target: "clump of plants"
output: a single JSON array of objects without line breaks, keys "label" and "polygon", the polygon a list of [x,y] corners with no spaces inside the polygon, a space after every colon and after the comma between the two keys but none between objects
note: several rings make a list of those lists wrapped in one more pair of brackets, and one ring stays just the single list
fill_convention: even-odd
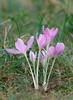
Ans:
[{"label": "clump of plants", "polygon": [[[27,45],[25,45],[23,40],[19,38],[18,39],[15,43],[15,45],[16,49],[12,49],[6,48],[6,51],[9,53],[18,55],[16,54],[23,54],[25,57],[29,66],[30,71],[32,78],[35,90],[39,90],[39,76],[38,78],[40,71],[39,73],[40,62],[42,66],[41,68],[43,69],[43,80],[42,84],[43,82],[42,86],[45,92],[46,91],[47,91],[48,86],[50,77],[51,75],[51,73],[53,69],[56,58],[61,55],[64,50],[65,46],[63,43],[57,43],[55,47],[54,46],[50,46],[50,44],[54,39],[56,36],[58,32],[58,28],[54,29],[56,28],[53,28],[49,29],[48,26],[45,30],[43,25],[42,28],[42,35],[41,33],[38,37],[38,33],[36,33],[36,39],[38,46],[38,50],[40,51],[37,51],[33,52],[32,49],[29,53],[29,57],[27,57],[27,51],[31,48],[34,41],[34,36],[31,36],[27,43]],[[52,64],[50,67],[50,71],[48,73],[48,69],[49,63],[51,59],[53,59]],[[31,62],[32,64],[29,63]],[[32,66],[34,67],[31,67]]]}]

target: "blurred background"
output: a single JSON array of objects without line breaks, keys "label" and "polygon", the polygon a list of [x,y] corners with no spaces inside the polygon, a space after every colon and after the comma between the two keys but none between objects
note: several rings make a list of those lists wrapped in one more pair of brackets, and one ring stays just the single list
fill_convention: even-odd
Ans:
[{"label": "blurred background", "polygon": [[[48,100],[49,97],[53,98],[53,100],[55,100],[56,96],[58,96],[58,99],[59,100],[61,100],[59,98],[63,98],[67,100],[68,99],[72,100],[73,96],[72,94],[73,90],[73,0],[0,0],[0,97],[1,99],[0,100],[25,100],[35,100],[37,99],[34,93],[32,79],[31,79],[29,71],[28,66],[25,59],[23,55],[17,56],[8,54],[5,50],[6,47],[13,48],[14,46],[15,41],[20,37],[21,38],[26,42],[32,34],[33,35],[35,36],[36,32],[39,32],[39,34],[41,33],[41,29],[42,25],[50,28],[54,27],[59,29],[59,31],[55,39],[52,43],[52,45],[56,45],[57,42],[64,42],[65,46],[65,50],[64,52],[56,61],[55,67],[52,73],[48,91],[51,92],[48,96],[48,94],[46,95],[41,91],[39,95],[39,100],[45,99]],[[34,48],[37,46],[36,41],[37,40],[35,40],[33,48],[34,51],[38,49]],[[41,74],[40,75],[40,80],[39,82],[41,87],[42,79],[42,74]],[[64,96],[65,94],[67,98],[62,97]],[[40,68],[41,73],[42,73],[42,70]],[[24,62],[25,60],[25,64]]]},{"label": "blurred background", "polygon": [[[39,31],[40,33],[41,29],[41,26],[44,25],[45,25],[46,28],[47,26],[51,28],[52,27],[58,27],[59,29],[59,33],[63,35],[65,34],[66,34],[68,38],[68,31],[71,32],[72,30],[72,26],[73,22],[72,24],[73,16],[73,1],[71,0],[0,0],[0,23],[5,23],[0,25],[0,26],[2,30],[3,31],[2,27],[6,25],[10,25],[9,26],[11,25],[12,37],[14,37],[19,34],[21,36],[22,36],[24,32],[31,33],[33,34],[33,31],[35,35],[35,32]],[[66,37],[61,36],[60,40],[61,39]],[[69,35],[73,36],[72,33]],[[5,33],[3,32],[2,36]],[[0,40],[3,41],[3,40],[4,39]],[[3,21],[7,21],[5,22]],[[11,35],[10,33],[9,35]],[[8,24],[7,22],[8,21]],[[64,34],[63,33],[64,31]],[[60,38],[60,35],[59,36]]]}]

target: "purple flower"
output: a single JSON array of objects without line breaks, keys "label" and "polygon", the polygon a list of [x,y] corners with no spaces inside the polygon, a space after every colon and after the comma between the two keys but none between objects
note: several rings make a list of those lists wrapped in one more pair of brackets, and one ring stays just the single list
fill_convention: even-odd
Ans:
[{"label": "purple flower", "polygon": [[63,51],[64,51],[65,45],[62,43],[57,43],[55,49],[55,54],[56,56],[60,56]]},{"label": "purple flower", "polygon": [[47,51],[45,49],[41,51],[40,58],[40,59],[44,60],[42,59],[46,59],[46,55],[49,59],[52,58],[55,54],[55,47],[54,46],[50,46]]},{"label": "purple flower", "polygon": [[12,49],[6,48],[6,50],[8,53],[15,54],[26,54],[26,51],[30,49],[28,48],[32,48],[30,47],[32,46],[34,39],[33,35],[27,43],[27,45],[25,45],[23,40],[19,38],[18,39],[15,43],[15,45],[16,49]]},{"label": "purple flower", "polygon": [[53,56],[57,57],[60,56],[62,52],[63,52],[65,47],[63,43],[58,43],[57,42],[56,47],[52,46],[49,47],[47,51],[45,49],[41,51],[40,58],[41,60],[42,58],[42,62],[44,58],[45,59],[47,53],[47,56],[50,60]]},{"label": "purple flower", "polygon": [[44,35],[46,38],[47,44],[49,44],[55,37],[58,32],[58,28],[54,29],[56,28],[49,29],[48,26],[45,30],[43,25],[42,27],[42,31]]},{"label": "purple flower", "polygon": [[50,46],[47,51],[47,55],[49,58],[49,59],[53,57],[55,53],[55,47],[54,46]]},{"label": "purple flower", "polygon": [[29,55],[31,62],[35,62],[37,54],[36,53],[34,54],[31,50],[29,54]]},{"label": "purple flower", "polygon": [[36,37],[37,43],[39,47],[39,49],[42,49],[46,44],[46,37],[42,34],[39,35],[39,37],[38,37],[38,33],[36,33]]}]

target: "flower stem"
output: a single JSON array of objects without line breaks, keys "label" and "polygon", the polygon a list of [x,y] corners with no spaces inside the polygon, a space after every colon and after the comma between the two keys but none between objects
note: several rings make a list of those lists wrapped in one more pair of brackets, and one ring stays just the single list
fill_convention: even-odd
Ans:
[{"label": "flower stem", "polygon": [[52,64],[50,71],[48,76],[46,85],[45,90],[46,92],[48,85],[49,81],[51,74],[51,73],[53,69],[56,58],[57,57],[55,57]]},{"label": "flower stem", "polygon": [[39,65],[40,53],[40,49],[38,55],[37,67],[37,80],[36,78],[37,84],[38,89],[39,88],[38,85],[38,75],[39,69]]},{"label": "flower stem", "polygon": [[33,63],[34,73],[34,75],[36,83],[37,85],[37,78],[35,66],[35,63]]},{"label": "flower stem", "polygon": [[49,43],[46,47],[46,49],[47,51],[49,47]]},{"label": "flower stem", "polygon": [[[44,72],[43,70],[44,76],[43,74],[44,78],[43,85],[45,87],[47,81],[46,77],[47,79],[47,73],[49,62],[47,55],[46,56],[45,60],[46,59],[45,65],[43,66],[45,70]],[[46,51],[47,51],[49,47],[49,43],[46,47]],[[46,64],[46,68],[45,66]]]},{"label": "flower stem", "polygon": [[27,55],[25,55],[27,61],[30,69],[33,81],[35,88],[36,89],[37,88],[36,83],[33,72],[29,61]]},{"label": "flower stem", "polygon": [[44,75],[43,74],[44,78],[43,85],[44,87],[46,85],[47,73],[49,62],[48,60],[48,63],[46,62],[47,63],[46,66],[47,67],[43,66],[45,67]]},{"label": "flower stem", "polygon": [[33,63],[34,73],[35,76],[35,63]]}]

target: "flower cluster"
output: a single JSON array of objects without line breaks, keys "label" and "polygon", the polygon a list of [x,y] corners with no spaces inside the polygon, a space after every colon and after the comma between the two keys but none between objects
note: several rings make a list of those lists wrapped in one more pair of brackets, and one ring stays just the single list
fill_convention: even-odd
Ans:
[{"label": "flower cluster", "polygon": [[[27,56],[27,52],[31,47],[34,41],[34,36],[30,37],[29,42],[28,40],[27,45],[25,45],[23,40],[19,38],[18,39],[15,43],[15,45],[16,49],[12,49],[6,48],[6,50],[8,53],[15,54],[24,54],[25,57],[28,63],[30,69],[30,73],[31,73],[35,89],[39,89],[39,81],[38,83],[39,79],[39,73],[38,75],[39,71],[40,63],[41,63],[43,67],[42,66],[43,70],[43,87],[46,92],[48,86],[49,80],[54,64],[57,57],[61,55],[64,50],[65,47],[63,43],[57,43],[55,47],[54,46],[50,46],[50,44],[54,39],[56,36],[58,32],[58,28],[54,29],[56,28],[49,29],[48,26],[45,30],[43,25],[42,27],[42,35],[41,33],[38,37],[38,33],[36,33],[36,39],[38,46],[39,50],[38,54],[36,51],[35,53],[32,51],[30,51],[29,55],[30,61],[29,60]],[[52,63],[52,66],[50,67],[50,71],[48,75],[48,70],[49,62],[52,57],[54,59]],[[30,63],[31,60],[33,66],[33,70]],[[37,62],[37,67],[35,63]],[[46,50],[45,48],[46,46]]]}]

